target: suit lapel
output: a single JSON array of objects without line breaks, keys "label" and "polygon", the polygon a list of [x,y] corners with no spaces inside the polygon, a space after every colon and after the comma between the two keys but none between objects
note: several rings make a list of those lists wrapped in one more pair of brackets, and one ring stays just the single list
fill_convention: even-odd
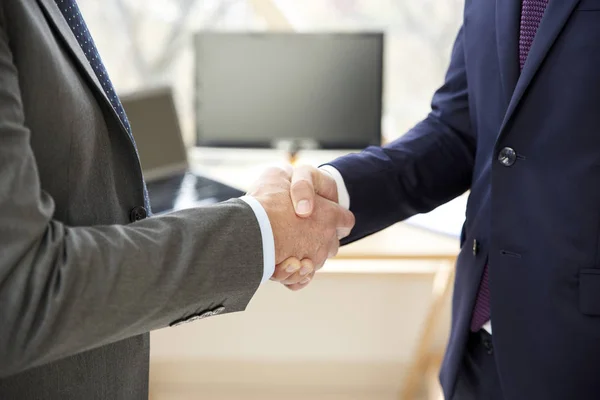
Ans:
[{"label": "suit lapel", "polygon": [[131,140],[131,138],[121,119],[115,111],[102,86],[85,55],[81,47],[64,18],[60,10],[54,0],[37,0],[47,19],[50,25],[54,30],[56,35],[63,41],[70,54],[84,76],[91,85],[92,89],[98,97],[96,97],[104,102],[107,109],[116,120],[122,132]]},{"label": "suit lapel", "polygon": [[58,35],[65,43],[74,60],[76,61],[81,70],[85,72],[86,77],[92,82],[96,90],[100,92],[104,98],[108,103],[108,99],[98,79],[71,30],[54,0],[37,0],[45,14],[50,24]]},{"label": "suit lapel", "polygon": [[519,78],[519,31],[521,4],[521,0],[496,0],[496,36],[501,79],[506,101],[505,106],[507,106],[513,95],[516,84]]},{"label": "suit lapel", "polygon": [[[553,44],[573,11],[576,5],[581,0],[550,0],[537,32],[535,38],[520,76],[517,82],[501,127],[499,134],[502,135],[508,122],[513,115],[515,110]],[[518,38],[517,43],[513,43],[515,51],[518,51]],[[514,66],[515,64],[518,70],[518,58],[515,58]],[[515,31],[518,35],[519,29],[517,24]],[[504,47],[503,50],[508,52],[510,49]],[[510,2],[515,0],[505,0],[503,1]],[[512,63],[509,69],[513,68]],[[504,0],[496,0],[501,2]]]}]

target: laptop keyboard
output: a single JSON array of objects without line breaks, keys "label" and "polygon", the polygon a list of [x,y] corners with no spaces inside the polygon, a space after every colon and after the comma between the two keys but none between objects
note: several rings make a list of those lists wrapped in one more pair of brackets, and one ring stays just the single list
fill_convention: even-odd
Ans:
[{"label": "laptop keyboard", "polygon": [[184,209],[202,205],[213,204],[241,196],[245,193],[239,190],[202,176],[187,172],[147,183],[148,192],[153,213],[157,214],[169,211]]}]

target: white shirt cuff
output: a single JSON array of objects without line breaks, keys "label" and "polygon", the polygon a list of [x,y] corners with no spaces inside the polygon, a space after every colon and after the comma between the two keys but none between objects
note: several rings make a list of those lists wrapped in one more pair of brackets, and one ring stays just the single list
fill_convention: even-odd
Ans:
[{"label": "white shirt cuff", "polygon": [[350,199],[348,191],[342,176],[340,172],[337,169],[330,165],[325,165],[318,168],[321,170],[328,173],[332,176],[336,183],[338,195],[338,204],[342,207],[346,209],[350,209]]},{"label": "white shirt cuff", "polygon": [[263,262],[264,266],[261,284],[269,280],[273,276],[275,269],[275,249],[273,233],[268,216],[260,202],[251,196],[243,196],[239,198],[246,202],[252,209],[258,221],[261,233],[263,249]]}]

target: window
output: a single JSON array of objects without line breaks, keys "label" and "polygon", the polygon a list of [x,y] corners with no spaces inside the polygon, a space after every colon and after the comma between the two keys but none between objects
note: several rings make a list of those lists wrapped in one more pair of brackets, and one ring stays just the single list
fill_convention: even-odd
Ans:
[{"label": "window", "polygon": [[453,41],[461,21],[463,0],[211,0],[79,0],[80,6],[113,81],[119,92],[131,91],[144,86],[168,83],[174,86],[185,138],[190,145],[194,140],[193,95],[193,52],[191,41],[193,33],[198,30],[250,30],[291,29],[299,31],[344,31],[381,30],[386,33],[384,116],[384,134],[388,140],[399,136],[427,114],[432,93],[441,83],[446,69]]}]

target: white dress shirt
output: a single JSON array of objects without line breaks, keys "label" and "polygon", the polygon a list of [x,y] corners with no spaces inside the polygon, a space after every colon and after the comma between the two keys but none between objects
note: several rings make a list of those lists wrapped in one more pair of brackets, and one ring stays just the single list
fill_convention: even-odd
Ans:
[{"label": "white dress shirt", "polygon": [[275,255],[274,238],[270,222],[267,214],[260,202],[251,196],[242,196],[240,199],[246,202],[252,209],[257,219],[260,228],[263,248],[263,261],[264,265],[263,270],[263,276],[261,282],[261,284],[269,280],[275,272]]},{"label": "white dress shirt", "polygon": [[340,172],[337,169],[330,165],[325,165],[319,168],[326,172],[333,177],[336,183],[338,196],[338,204],[342,207],[348,210],[350,207],[350,200],[348,191],[342,176]]}]

